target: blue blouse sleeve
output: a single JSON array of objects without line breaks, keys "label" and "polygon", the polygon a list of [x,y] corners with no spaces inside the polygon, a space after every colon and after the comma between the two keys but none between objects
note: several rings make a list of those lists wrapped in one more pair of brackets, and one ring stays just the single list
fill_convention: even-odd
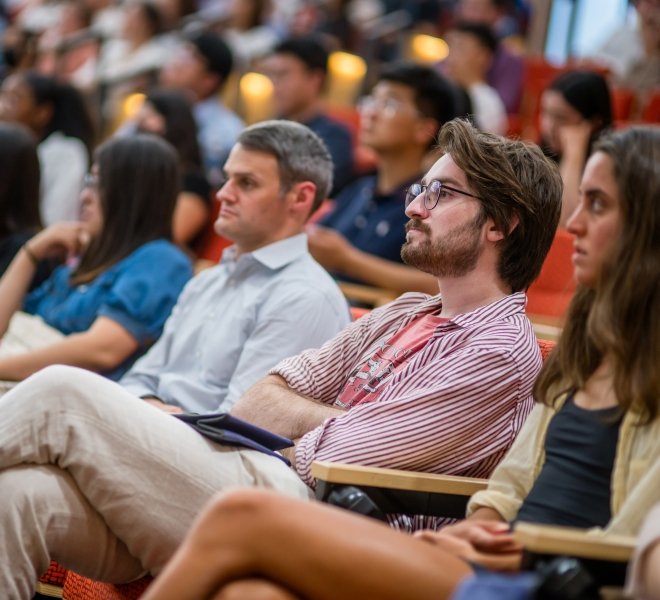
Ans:
[{"label": "blue blouse sleeve", "polygon": [[109,318],[123,326],[143,346],[149,345],[160,336],[164,324],[185,284],[192,275],[192,269],[190,261],[184,253],[169,242],[161,240],[146,244],[133,253],[124,263],[97,314]]}]

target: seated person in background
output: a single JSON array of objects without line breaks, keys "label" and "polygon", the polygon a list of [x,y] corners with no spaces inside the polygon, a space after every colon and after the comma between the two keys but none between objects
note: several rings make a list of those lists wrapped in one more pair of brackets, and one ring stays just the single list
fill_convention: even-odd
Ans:
[{"label": "seated person in background", "polygon": [[[173,412],[183,410],[201,413],[230,409],[245,390],[263,376],[279,361],[306,348],[319,346],[350,322],[346,301],[332,279],[309,255],[303,230],[305,221],[327,195],[331,183],[332,163],[322,142],[306,128],[288,121],[268,121],[243,130],[225,166],[227,181],[216,196],[222,207],[215,227],[219,234],[234,242],[234,246],[224,251],[220,264],[198,275],[185,288],[161,337],[119,382],[136,396],[150,397],[157,406]],[[294,201],[296,193],[302,193],[299,204]]]},{"label": "seated person in background", "polygon": [[579,182],[593,143],[601,133],[612,126],[612,114],[610,93],[607,82],[601,75],[590,71],[571,71],[558,76],[543,93],[541,98],[540,125],[541,146],[552,157],[558,161],[564,184],[560,227],[565,227],[568,219],[577,206]]},{"label": "seated person in background", "polygon": [[543,367],[534,392],[539,401],[511,449],[490,479],[488,489],[474,495],[469,506],[470,518],[437,532],[421,532],[415,537],[406,536],[372,520],[317,504],[298,503],[265,492],[243,491],[219,497],[199,519],[170,565],[144,596],[145,600],[188,600],[211,597],[234,598],[304,598],[310,600],[334,598],[448,599],[458,583],[473,573],[475,563],[493,570],[512,570],[520,567],[520,548],[512,538],[507,521],[529,520],[587,528],[602,528],[611,533],[636,535],[647,512],[660,500],[660,419],[659,410],[660,319],[658,247],[660,243],[660,213],[657,202],[660,191],[660,130],[637,128],[601,139],[588,163],[581,184],[580,203],[568,226],[576,237],[575,276],[580,286],[559,343]]},{"label": "seated person in background", "polygon": [[182,91],[162,89],[152,91],[148,93],[143,104],[136,117],[137,131],[156,134],[164,138],[178,151],[181,179],[181,190],[178,195],[173,222],[173,241],[181,246],[191,245],[206,225],[210,217],[211,189],[204,173],[197,136],[197,128],[191,108]]},{"label": "seated person in background", "polygon": [[187,36],[185,42],[162,67],[159,79],[162,86],[180,90],[189,95],[193,105],[193,112],[197,125],[199,142],[206,174],[213,187],[222,183],[222,167],[244,124],[240,118],[223,104],[220,94],[232,71],[233,59],[231,51],[220,35],[210,32],[197,32]]},{"label": "seated person in background", "polygon": [[632,118],[640,116],[652,97],[660,87],[660,3],[656,0],[631,0],[629,4],[633,5],[636,10],[636,18],[633,26],[632,19],[612,33],[592,58],[602,63],[612,71],[614,83],[635,93]]},{"label": "seated person in background", "polygon": [[498,93],[486,81],[486,74],[497,46],[497,39],[488,26],[482,24],[458,23],[446,34],[450,54],[442,64],[446,75],[466,90],[470,98],[476,125],[484,131],[501,135],[506,133],[508,126],[506,109]]},{"label": "seated person in background", "polygon": [[455,5],[455,15],[458,21],[483,24],[493,31],[500,42],[495,50],[491,64],[486,77],[487,83],[498,92],[504,103],[508,114],[516,114],[520,107],[524,83],[525,62],[523,57],[513,52],[507,47],[506,38],[512,34],[510,16],[505,15],[509,6],[509,0],[459,0]]},{"label": "seated person in background", "polygon": [[370,96],[363,99],[361,106],[361,142],[373,149],[378,157],[377,173],[359,179],[344,189],[336,198],[334,209],[319,220],[318,225],[310,228],[310,251],[321,264],[338,277],[400,292],[421,291],[434,294],[438,292],[436,278],[401,264],[401,246],[405,239],[405,223],[404,202],[407,189],[422,176],[424,158],[433,145],[440,127],[455,116],[455,91],[452,84],[428,67],[410,64],[397,64],[384,69]]},{"label": "seated person in background", "polygon": [[[39,211],[39,195],[40,171],[35,139],[28,130],[18,124],[0,123],[0,276],[3,274],[23,244],[41,229],[41,221]],[[44,262],[40,266],[30,286],[34,286],[44,280],[50,272],[49,264]]]},{"label": "seated person in background", "polygon": [[158,3],[147,0],[135,0],[128,3],[122,3],[120,9],[122,13],[121,30],[118,35],[105,40],[101,47],[96,67],[95,82],[102,92],[102,113],[104,121],[113,124],[121,112],[121,103],[126,95],[145,89],[153,81],[172,50],[171,40],[164,32],[164,20]]},{"label": "seated person in background", "polygon": [[277,116],[305,124],[323,140],[328,148],[333,159],[334,169],[332,195],[343,188],[352,178],[353,164],[353,150],[351,134],[346,126],[328,117],[324,112],[321,98],[326,81],[328,57],[329,53],[319,38],[309,36],[297,38],[289,38],[279,43],[263,62],[263,69],[273,83],[273,99]]},{"label": "seated person in background", "polygon": [[[21,308],[28,313],[39,316],[49,325],[66,335],[61,341],[30,352],[0,359],[0,379],[20,380],[48,365],[65,364],[83,367],[116,379],[128,368],[134,359],[159,337],[163,326],[182,288],[192,274],[189,259],[171,243],[171,222],[179,183],[176,154],[169,144],[153,136],[141,136],[108,141],[96,151],[94,165],[81,195],[82,206],[80,221],[54,225],[42,231],[26,242],[0,280],[0,332],[6,332],[12,315]],[[52,255],[67,258],[67,264],[60,267],[37,289],[25,295],[38,263]]]},{"label": "seated person in background", "polygon": [[0,90],[0,119],[25,125],[31,130],[39,141],[38,150],[41,169],[41,220],[45,226],[64,221],[74,221],[78,219],[80,207],[79,199],[83,177],[88,170],[94,135],[93,127],[80,92],[71,86],[30,71],[15,73],[5,79]]},{"label": "seated person in background", "polygon": [[[539,271],[552,239],[560,208],[561,182],[557,168],[535,146],[482,134],[464,122],[454,121],[444,128],[440,144],[446,152],[410,196],[407,211],[410,219],[404,252],[409,262],[436,275],[444,295],[409,294],[353,323],[318,350],[310,349],[277,365],[270,376],[247,391],[233,408],[232,413],[299,442],[291,455],[295,471],[276,456],[210,442],[180,420],[153,408],[112,382],[86,371],[52,366],[15,387],[0,400],[0,489],[13,491],[0,502],[0,527],[10,550],[0,564],[0,587],[14,597],[31,598],[37,576],[48,567],[50,557],[88,576],[107,581],[131,581],[147,571],[157,574],[174,552],[199,509],[217,491],[243,485],[270,488],[292,496],[309,498],[314,483],[308,471],[314,458],[487,477],[509,447],[532,407],[531,386],[542,363],[537,342],[524,310],[524,290]],[[256,177],[238,145],[227,166],[230,179],[220,215],[224,230],[239,231],[244,222],[263,212],[263,223],[282,218],[281,206],[271,206],[273,196],[255,192],[254,204],[235,190],[278,184],[276,175]],[[294,184],[277,203],[310,213],[313,183],[306,181]],[[294,309],[302,329],[306,318]]]}]

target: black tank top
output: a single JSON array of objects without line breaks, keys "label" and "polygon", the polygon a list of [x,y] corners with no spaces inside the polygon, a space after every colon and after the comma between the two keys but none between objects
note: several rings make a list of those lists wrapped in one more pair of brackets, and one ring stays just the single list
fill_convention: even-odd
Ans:
[{"label": "black tank top", "polygon": [[576,406],[572,394],[549,424],[545,441],[545,461],[539,475],[519,511],[515,520],[585,528],[606,526],[611,518],[611,479],[622,416],[617,407],[589,411]]}]

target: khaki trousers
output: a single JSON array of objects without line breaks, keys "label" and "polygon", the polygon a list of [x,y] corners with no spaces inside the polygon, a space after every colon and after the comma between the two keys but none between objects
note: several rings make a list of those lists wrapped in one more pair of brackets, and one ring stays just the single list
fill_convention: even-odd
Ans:
[{"label": "khaki trousers", "polygon": [[37,577],[46,570],[51,559],[92,578],[120,583],[136,579],[146,572],[157,574],[174,552],[198,511],[218,491],[242,486],[269,488],[298,498],[311,498],[311,493],[295,472],[278,459],[254,451],[225,448],[207,441],[183,423],[126,392],[121,386],[79,368],[57,366],[48,368],[24,381],[0,399],[0,595],[4,598],[29,599],[33,595]]}]

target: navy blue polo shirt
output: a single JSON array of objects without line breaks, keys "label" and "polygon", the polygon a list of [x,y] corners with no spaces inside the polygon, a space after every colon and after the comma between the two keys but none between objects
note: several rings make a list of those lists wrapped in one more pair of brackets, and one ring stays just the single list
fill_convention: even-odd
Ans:
[{"label": "navy blue polo shirt", "polygon": [[345,236],[352,245],[365,252],[395,262],[401,262],[400,250],[405,240],[405,225],[408,219],[405,214],[405,200],[406,190],[414,183],[420,180],[423,175],[420,174],[406,182],[391,194],[381,195],[376,192],[376,176],[367,176],[359,179],[340,192],[335,201],[335,209],[320,220],[319,224],[336,230]]}]

